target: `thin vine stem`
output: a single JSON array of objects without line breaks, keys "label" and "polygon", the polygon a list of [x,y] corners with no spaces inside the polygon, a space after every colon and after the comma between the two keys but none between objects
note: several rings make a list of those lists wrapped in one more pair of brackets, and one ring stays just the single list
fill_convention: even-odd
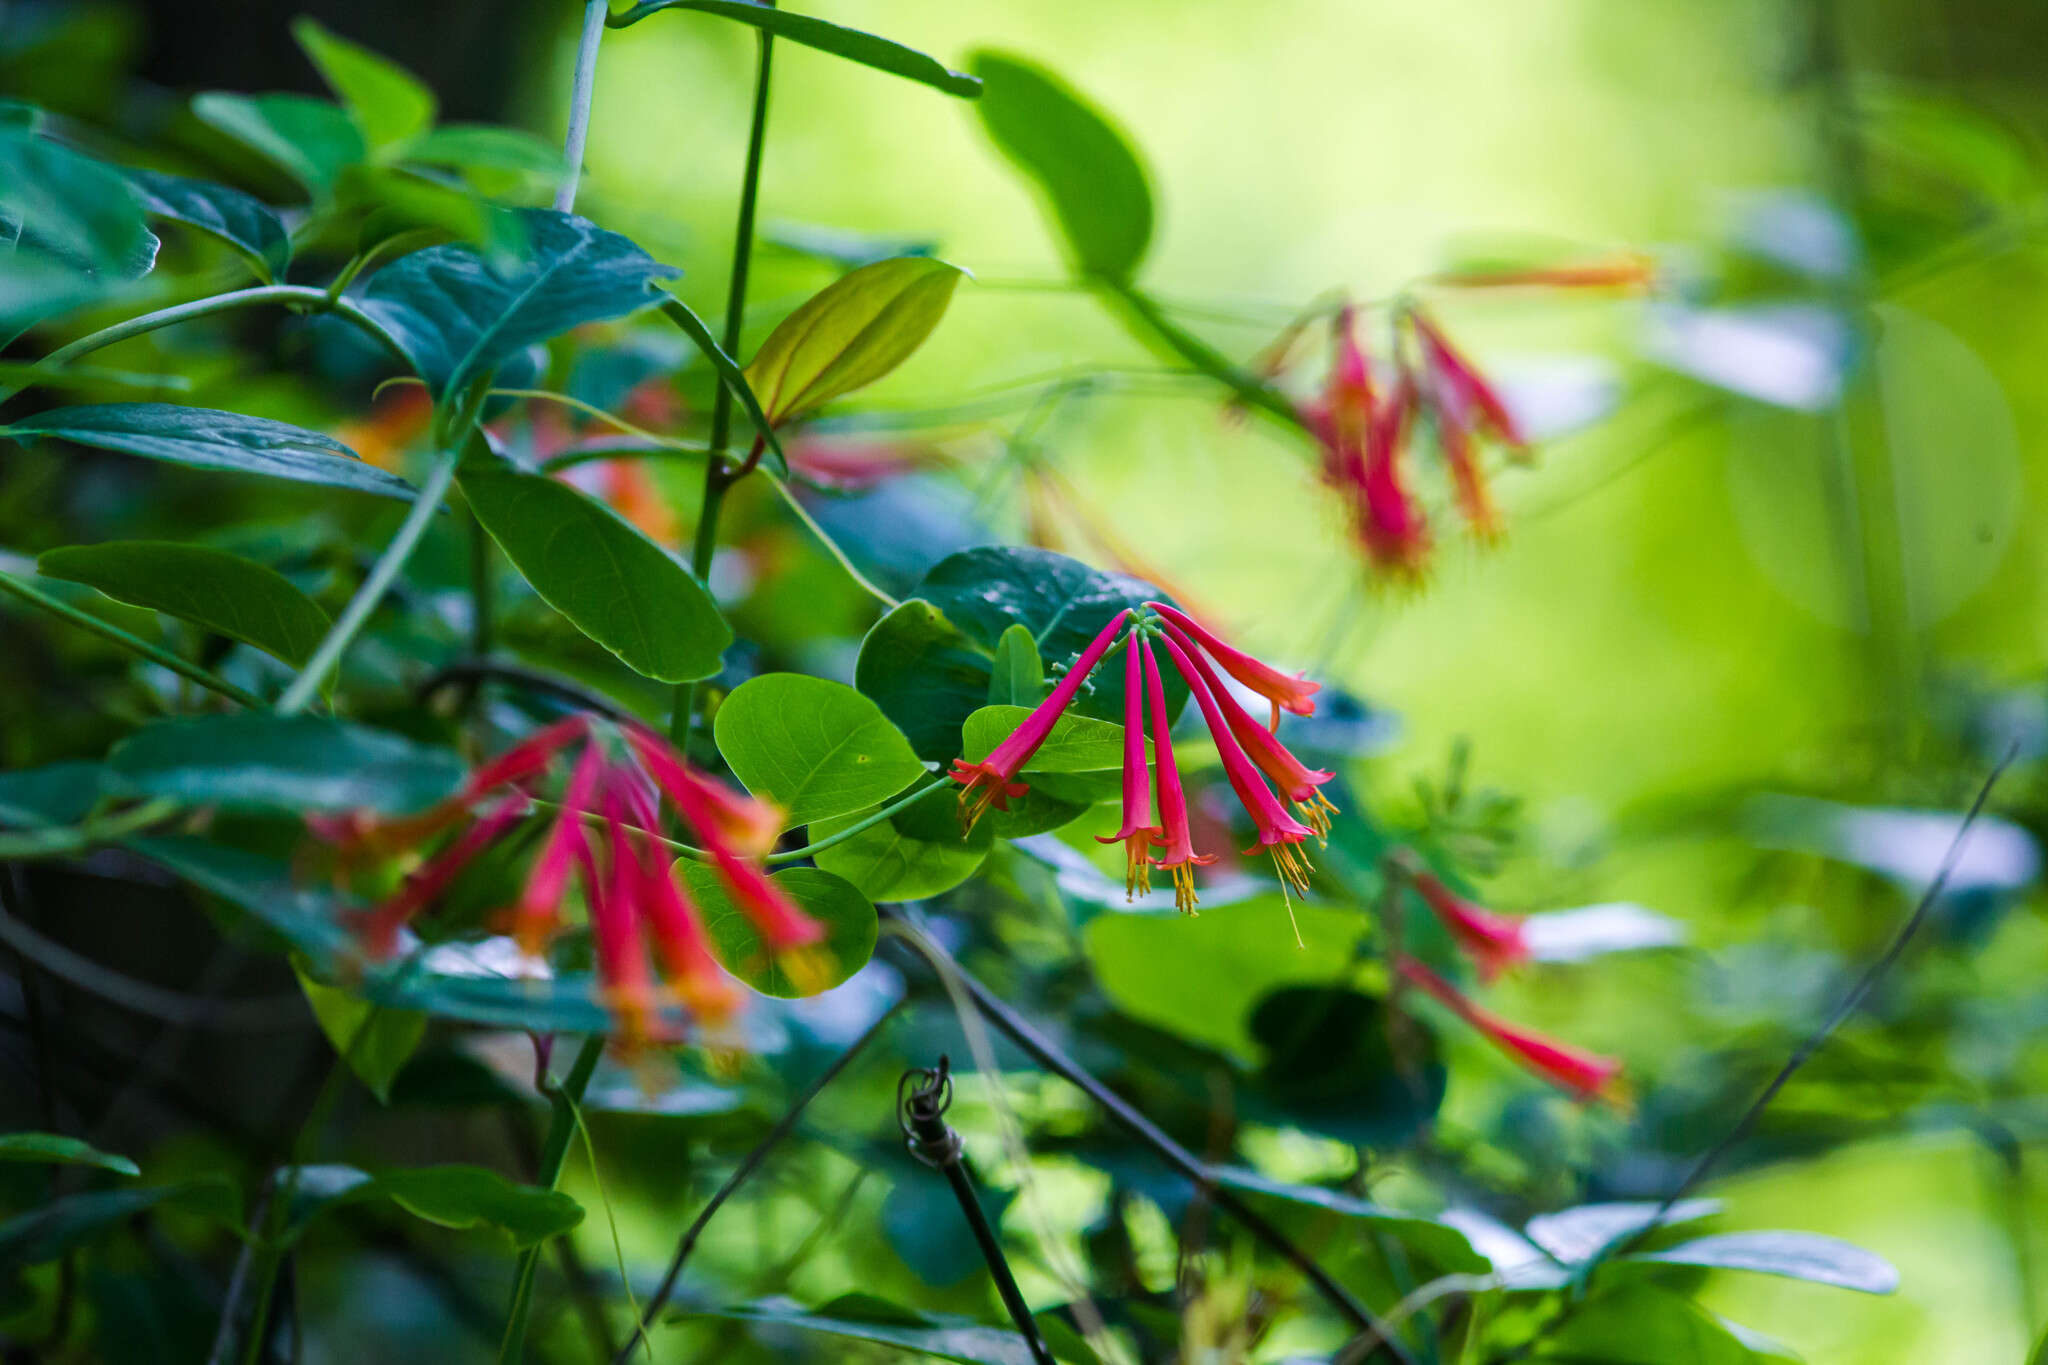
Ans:
[{"label": "thin vine stem", "polygon": [[289,716],[305,709],[384,596],[421,539],[452,483],[461,454],[459,448],[443,452],[423,482],[404,521],[356,593],[321,642],[311,659],[279,700],[276,707],[277,714]]},{"label": "thin vine stem", "polygon": [[265,710],[268,704],[260,697],[204,668],[55,597],[7,573],[0,571],[0,591],[15,597],[251,709]]},{"label": "thin vine stem", "polygon": [[596,63],[608,8],[607,0],[586,0],[585,13],[578,47],[564,151],[566,170],[554,202],[555,210],[565,213],[573,211],[578,192],[587,142],[594,92]]},{"label": "thin vine stem", "polygon": [[902,605],[899,600],[872,582],[853,562],[848,554],[816,520],[798,498],[785,480],[768,473],[767,478],[789,508],[855,584],[890,610]]},{"label": "thin vine stem", "polygon": [[[562,1083],[550,1091],[551,1115],[534,1182],[543,1188],[553,1190],[558,1184],[578,1126],[578,1109],[603,1052],[604,1034],[587,1035]],[[499,1365],[516,1365],[524,1359],[526,1334],[532,1306],[535,1279],[543,1244],[535,1244],[521,1252],[516,1268],[512,1299],[498,1356]]]}]

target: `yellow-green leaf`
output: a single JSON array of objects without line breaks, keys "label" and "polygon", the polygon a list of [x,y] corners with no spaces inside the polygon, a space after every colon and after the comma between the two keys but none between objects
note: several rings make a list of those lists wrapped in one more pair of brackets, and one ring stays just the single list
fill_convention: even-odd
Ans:
[{"label": "yellow-green leaf", "polygon": [[743,373],[771,423],[778,424],[882,378],[915,351],[937,326],[964,271],[931,257],[911,256],[881,261],[851,272],[800,306],[766,339]]}]

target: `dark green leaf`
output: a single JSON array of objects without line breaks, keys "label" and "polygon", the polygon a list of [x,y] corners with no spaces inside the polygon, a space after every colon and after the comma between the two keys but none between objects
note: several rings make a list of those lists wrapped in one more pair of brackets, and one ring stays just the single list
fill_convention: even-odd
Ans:
[{"label": "dark green leaf", "polygon": [[773,427],[736,360],[722,349],[702,319],[679,298],[671,297],[662,302],[663,311],[684,333],[713,366],[721,381],[745,410],[759,437],[766,442],[765,465],[780,478],[788,475],[787,460]]},{"label": "dark green leaf", "polygon": [[1533,1360],[1585,1365],[1756,1365],[1756,1356],[1741,1340],[1685,1297],[1648,1285],[1634,1285],[1593,1295],[1550,1336]]},{"label": "dark green leaf", "polygon": [[[1023,765],[1026,772],[1083,774],[1122,771],[1124,727],[1117,723],[1069,713],[1060,717],[1041,745]],[[1017,705],[993,705],[974,711],[963,725],[963,755],[978,762],[1019,727],[1032,713],[1028,707]]]},{"label": "dark green leaf", "polygon": [[438,394],[459,393],[529,345],[549,339],[580,324],[625,316],[661,301],[652,285],[679,272],[658,262],[627,239],[573,215],[530,208],[516,215],[529,237],[522,251],[492,254],[462,243],[432,247],[407,255],[376,273],[361,295],[360,304],[395,338],[423,380]]},{"label": "dark green leaf", "polygon": [[146,214],[191,226],[222,240],[242,254],[265,281],[282,276],[291,259],[292,247],[282,220],[267,204],[239,190],[209,182],[136,168],[126,173]]},{"label": "dark green leaf", "polygon": [[479,522],[540,596],[583,632],[642,675],[664,682],[692,681],[716,674],[732,634],[704,586],[674,557],[609,508],[559,480],[496,463],[473,459],[460,469],[459,484]]},{"label": "dark green leaf", "polygon": [[241,713],[171,719],[146,726],[113,748],[106,761],[110,787],[118,793],[170,798],[185,803],[239,810],[295,813],[358,810],[405,812],[422,809],[452,794],[465,773],[464,763],[452,751],[422,745],[392,733],[318,717]]},{"label": "dark green leaf", "polygon": [[[994,837],[988,821],[982,821],[963,839],[955,800],[947,793],[928,796],[885,820],[815,855],[816,865],[845,879],[875,902],[898,902],[936,896],[966,881],[984,862]],[[865,817],[851,815],[818,823],[809,830],[813,840],[825,839]]]},{"label": "dark green leaf", "polygon": [[1121,281],[1130,279],[1145,255],[1153,230],[1153,208],[1145,171],[1124,134],[1104,115],[1052,73],[1021,58],[985,50],[974,55],[971,66],[984,83],[984,93],[976,108],[988,133],[1001,151],[1036,181],[1061,231],[1077,271]]},{"label": "dark green leaf", "polygon": [[407,499],[415,492],[405,481],[359,459],[345,446],[327,436],[282,422],[207,409],[160,403],[127,403],[61,408],[31,415],[0,426],[0,433],[18,439],[31,436],[47,437],[191,467],[252,474]]},{"label": "dark green leaf", "polygon": [[991,650],[968,637],[933,603],[914,598],[893,609],[872,627],[863,641],[856,667],[855,684],[902,730],[920,759],[945,762],[960,755],[962,723],[983,704],[988,692],[992,663]]},{"label": "dark green leaf", "polygon": [[426,131],[434,121],[437,105],[433,92],[397,64],[331,32],[310,17],[301,16],[290,27],[297,42],[344,105],[372,151],[404,141]]},{"label": "dark green leaf", "polygon": [[257,647],[294,666],[304,666],[332,624],[324,611],[283,576],[264,565],[209,547],[173,542],[130,541],[68,547],[44,553],[36,564],[42,576],[86,584],[117,600],[195,622],[204,628]]},{"label": "dark green leaf", "polygon": [[192,112],[203,122],[250,148],[290,175],[315,198],[325,197],[344,168],[363,160],[369,150],[362,133],[347,112],[332,102],[307,96],[278,93],[253,96],[210,91],[192,99]]},{"label": "dark green leaf", "polygon": [[998,641],[993,660],[988,699],[990,705],[1034,707],[1048,694],[1043,668],[1031,630],[1020,624],[1007,627]]},{"label": "dark green leaf", "polygon": [[380,1102],[388,1104],[391,1084],[417,1049],[424,1036],[427,1019],[423,1013],[377,1006],[346,990],[323,984],[308,975],[303,964],[294,962],[294,969],[312,1012],[337,1053]]},{"label": "dark green leaf", "polygon": [[239,1203],[234,1186],[223,1176],[208,1176],[174,1184],[70,1195],[58,1198],[33,1211],[0,1224],[0,1278],[8,1277],[22,1268],[56,1259],[73,1246],[87,1241],[147,1210],[169,1207],[229,1224],[237,1219]]},{"label": "dark green leaf", "polygon": [[98,764],[82,762],[62,762],[35,768],[0,773],[0,824],[23,826],[53,826],[74,824],[85,816],[98,801],[103,778]]},{"label": "dark green leaf", "polygon": [[745,378],[773,426],[880,379],[915,351],[939,323],[962,274],[959,268],[930,257],[910,256],[877,262],[851,272],[799,306],[765,340],[745,369]]},{"label": "dark green leaf", "polygon": [[1884,1257],[1836,1238],[1798,1231],[1761,1231],[1718,1234],[1699,1238],[1669,1248],[1628,1258],[1634,1260],[1750,1271],[1815,1282],[1875,1294],[1889,1294],[1898,1288],[1898,1272]]},{"label": "dark green leaf", "polygon": [[677,864],[691,897],[700,908],[714,951],[723,966],[753,989],[767,995],[792,998],[815,994],[843,983],[871,958],[878,936],[878,921],[873,905],[844,879],[816,868],[792,868],[774,874],[772,880],[795,904],[824,927],[825,938],[803,951],[810,974],[801,981],[792,978],[786,965],[770,956],[749,920],[730,899],[711,866],[688,861]]},{"label": "dark green leaf", "polygon": [[901,791],[925,771],[905,738],[870,699],[843,684],[797,674],[779,673],[754,677],[731,692],[715,715],[714,734],[721,754],[752,794],[774,801],[784,810],[789,825],[801,825],[869,807]]},{"label": "dark green leaf", "polygon": [[717,15],[759,28],[778,37],[810,47],[959,96],[972,97],[980,93],[981,83],[974,77],[950,69],[926,55],[892,41],[864,32],[835,25],[816,17],[776,8],[750,0],[643,0],[625,12],[612,16],[608,22],[619,28],[665,9],[690,10]]},{"label": "dark green leaf", "polygon": [[340,919],[336,897],[300,882],[286,863],[188,835],[162,835],[125,838],[122,845],[133,853],[246,912],[317,961],[352,951],[356,941]]},{"label": "dark green leaf", "polygon": [[882,1305],[864,1295],[837,1300],[812,1313],[791,1300],[777,1298],[718,1310],[682,1310],[677,1318],[717,1318],[752,1324],[763,1329],[776,1329],[868,1342],[970,1365],[1033,1365],[1030,1350],[1013,1327],[984,1326],[963,1318],[924,1314],[892,1304]]},{"label": "dark green leaf", "polygon": [[374,1175],[349,1165],[302,1166],[279,1177],[294,1179],[294,1204],[286,1240],[296,1240],[316,1216],[344,1204],[389,1200],[421,1220],[452,1229],[488,1228],[507,1235],[516,1247],[529,1247],[573,1229],[584,1218],[581,1206],[566,1193],[511,1182],[490,1169],[462,1164],[396,1169]]},{"label": "dark green leaf", "polygon": [[1358,991],[1317,985],[1280,987],[1261,997],[1252,1010],[1247,1026],[1265,1054],[1252,1110],[1354,1145],[1380,1147],[1409,1141],[1441,1108],[1448,1078],[1433,1033],[1414,1018],[1406,1021],[1401,1048],[1389,1036],[1384,1001]]},{"label": "dark green leaf", "polygon": [[147,229],[140,200],[120,171],[53,141],[17,130],[0,131],[0,240],[8,244],[4,255],[33,254],[92,278],[109,282],[137,278],[150,268],[158,245]]},{"label": "dark green leaf", "polygon": [[560,176],[567,170],[560,148],[525,131],[486,124],[457,123],[438,127],[409,143],[402,152],[405,161],[470,170],[480,170]]},{"label": "dark green leaf", "polygon": [[78,1139],[57,1134],[34,1132],[0,1133],[0,1161],[93,1166],[127,1176],[140,1176],[139,1167],[130,1158],[101,1151]]}]

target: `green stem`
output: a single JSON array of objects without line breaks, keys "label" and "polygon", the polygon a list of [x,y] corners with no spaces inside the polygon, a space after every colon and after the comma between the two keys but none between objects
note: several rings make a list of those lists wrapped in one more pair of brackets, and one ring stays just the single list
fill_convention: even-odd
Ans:
[{"label": "green stem", "polygon": [[[772,867],[800,861],[844,842],[937,792],[950,789],[944,780],[916,789],[841,830],[795,849],[767,855],[762,861]],[[628,821],[626,827],[638,830],[682,857],[701,862],[709,862],[712,856],[709,851],[666,836],[655,830],[642,829]],[[564,809],[560,804],[544,798],[531,798],[532,806],[544,811],[560,811]],[[583,818],[596,828],[602,818],[586,811]]]},{"label": "green stem", "polygon": [[586,10],[578,48],[564,152],[567,167],[565,178],[558,190],[554,205],[557,212],[568,213],[574,209],[586,147],[594,89],[596,60],[608,10],[607,0],[586,0]]},{"label": "green stem", "polygon": [[1095,282],[1119,305],[1126,319],[1189,364],[1230,389],[1240,400],[1299,430],[1309,429],[1299,412],[1283,395],[1231,362],[1227,357],[1170,319],[1158,303],[1132,283],[1114,279],[1102,279]]},{"label": "green stem", "polygon": [[403,523],[354,596],[322,641],[309,662],[280,699],[276,708],[279,715],[292,715],[305,708],[367,620],[419,542],[451,484],[460,458],[459,448],[443,453],[422,485]]},{"label": "green stem", "polygon": [[[722,346],[727,355],[737,355],[741,340],[770,93],[773,35],[765,29],[758,31],[758,62],[747,151],[736,228]],[[721,383],[714,393],[709,448],[691,566],[700,581],[707,577],[715,549],[718,522],[730,476],[725,459],[730,444],[734,397],[729,385]],[[685,752],[696,708],[697,684],[693,682],[677,685],[669,728],[672,741]]]},{"label": "green stem", "polygon": [[[551,1190],[557,1186],[577,1125],[577,1110],[603,1051],[604,1035],[595,1033],[586,1037],[564,1082],[551,1093],[552,1113],[534,1183]],[[498,1359],[500,1365],[516,1365],[523,1360],[528,1319],[531,1312],[534,1282],[542,1245],[536,1244],[521,1253],[516,1271],[512,1301]]]},{"label": "green stem", "polygon": [[471,653],[478,658],[489,656],[494,643],[494,604],[491,576],[491,541],[481,522],[472,515],[470,531],[470,568],[472,602]]},{"label": "green stem", "polygon": [[160,797],[117,813],[97,817],[73,826],[32,830],[0,836],[0,862],[22,861],[43,858],[68,856],[159,822],[175,813],[178,807],[176,802]]},{"label": "green stem", "polygon": [[[268,285],[227,292],[152,312],[112,325],[78,339],[47,355],[36,368],[59,368],[77,358],[116,343],[184,321],[251,306],[272,303],[304,304],[310,311],[331,311],[374,335],[402,359],[404,353],[394,338],[373,318],[350,300],[329,296],[326,291],[308,286]],[[19,392],[26,384],[0,391],[0,402]]]},{"label": "green stem", "polygon": [[261,710],[267,705],[260,697],[175,654],[147,642],[79,608],[64,602],[4,572],[0,572],[0,591],[14,596],[199,684],[246,707]]}]

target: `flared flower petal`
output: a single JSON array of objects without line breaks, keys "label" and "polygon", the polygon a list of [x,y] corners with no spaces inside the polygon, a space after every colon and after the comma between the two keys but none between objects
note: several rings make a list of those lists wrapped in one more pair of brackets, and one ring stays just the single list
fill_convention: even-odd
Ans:
[{"label": "flared flower petal", "polygon": [[950,776],[962,786],[959,798],[963,828],[970,829],[990,805],[1007,810],[1007,801],[1021,795],[1029,788],[1016,780],[1017,773],[1044,742],[1089,675],[1111,647],[1128,618],[1128,612],[1120,609],[1096,636],[1050,694],[983,760],[973,763],[963,758],[955,759]]},{"label": "flared flower petal", "polygon": [[1272,703],[1273,711],[1268,728],[1277,729],[1280,711],[1306,717],[1315,714],[1314,694],[1320,690],[1321,684],[1277,669],[1230,645],[1184,611],[1162,602],[1148,601],[1144,605],[1178,628],[1198,644],[1231,678]]},{"label": "flared flower petal", "polygon": [[1442,977],[1412,957],[1401,957],[1395,965],[1401,975],[1471,1025],[1526,1070],[1580,1100],[1603,1099],[1620,1103],[1622,1063],[1617,1059],[1577,1048],[1508,1022],[1475,1004]]},{"label": "flared flower petal", "polygon": [[1430,872],[1418,870],[1410,874],[1411,883],[1460,948],[1470,958],[1483,984],[1492,982],[1505,971],[1530,959],[1531,953],[1519,921],[1487,910],[1454,893]]}]

